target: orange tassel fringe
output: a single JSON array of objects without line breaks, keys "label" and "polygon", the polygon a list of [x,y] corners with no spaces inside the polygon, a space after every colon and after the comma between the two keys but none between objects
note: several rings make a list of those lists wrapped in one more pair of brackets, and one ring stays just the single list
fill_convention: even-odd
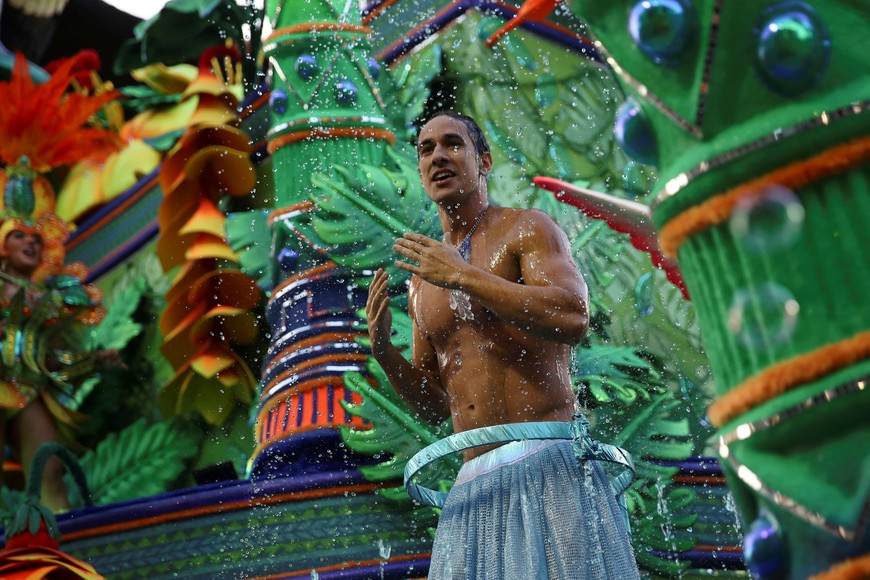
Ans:
[{"label": "orange tassel fringe", "polygon": [[863,332],[843,341],[827,345],[812,352],[800,355],[776,364],[745,381],[718,399],[709,408],[709,417],[715,426],[720,427],[735,417],[790,390],[844,368],[870,356],[870,331]]}]

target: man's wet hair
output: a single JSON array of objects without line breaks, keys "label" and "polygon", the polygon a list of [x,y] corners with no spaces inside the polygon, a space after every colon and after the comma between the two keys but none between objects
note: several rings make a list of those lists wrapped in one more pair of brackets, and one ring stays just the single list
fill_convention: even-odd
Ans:
[{"label": "man's wet hair", "polygon": [[429,117],[429,121],[441,116],[445,116],[456,120],[464,124],[471,139],[474,145],[476,154],[481,155],[491,151],[485,136],[480,127],[474,119],[461,113],[451,110],[440,110]]}]

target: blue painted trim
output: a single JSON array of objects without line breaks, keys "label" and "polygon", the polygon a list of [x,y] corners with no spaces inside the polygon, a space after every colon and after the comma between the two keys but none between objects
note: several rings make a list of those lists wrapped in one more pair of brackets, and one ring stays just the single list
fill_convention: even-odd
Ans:
[{"label": "blue painted trim", "polygon": [[285,478],[265,478],[257,481],[245,480],[222,482],[178,490],[155,496],[115,503],[108,505],[70,511],[57,517],[59,527],[64,534],[111,524],[174,513],[207,506],[215,506],[232,502],[251,500],[294,492],[356,484],[364,484],[369,482],[355,469],[299,475]]}]

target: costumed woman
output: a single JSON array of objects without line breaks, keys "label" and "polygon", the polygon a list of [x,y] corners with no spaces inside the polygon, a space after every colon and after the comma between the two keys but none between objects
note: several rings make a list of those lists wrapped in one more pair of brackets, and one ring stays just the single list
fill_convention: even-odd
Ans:
[{"label": "costumed woman", "polygon": [[[56,394],[69,393],[73,381],[100,366],[121,364],[116,352],[78,352],[87,328],[99,322],[103,316],[98,289],[80,282],[86,271],[80,263],[63,267],[63,242],[69,233],[63,222],[54,215],[44,214],[35,223],[16,217],[7,217],[0,226],[0,343],[0,447],[8,441],[27,474],[36,450],[41,444],[60,440],[58,425],[74,427],[78,414],[62,406],[57,399]],[[60,462],[54,459],[46,467],[42,488],[42,502],[55,511],[69,509]],[[4,200],[8,216],[10,204],[22,205],[8,191],[17,189],[14,178],[7,185]]]},{"label": "costumed woman", "polygon": [[[36,86],[30,78],[26,60],[18,53],[10,82],[0,82],[0,163],[0,190],[3,194],[0,210],[0,409],[0,451],[8,442],[28,474],[35,450],[43,443],[60,439],[61,432],[75,425],[78,415],[60,403],[64,394],[70,394],[75,381],[101,365],[121,364],[116,352],[81,352],[88,327],[99,323],[103,315],[98,289],[82,283],[88,271],[82,263],[64,266],[64,243],[70,233],[64,221],[54,215],[54,190],[45,175],[56,168],[86,159],[103,159],[119,145],[117,136],[91,124],[95,114],[118,94],[109,91],[97,95],[69,90],[76,66],[83,60],[81,55],[62,61],[47,82]],[[49,461],[42,482],[42,502],[55,511],[69,508],[59,461]]]}]

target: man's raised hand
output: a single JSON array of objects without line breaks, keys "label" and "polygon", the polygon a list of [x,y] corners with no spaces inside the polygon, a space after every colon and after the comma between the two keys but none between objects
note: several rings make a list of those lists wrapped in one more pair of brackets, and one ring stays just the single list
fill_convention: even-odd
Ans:
[{"label": "man's raised hand", "polygon": [[430,283],[444,288],[453,289],[459,288],[460,271],[468,265],[455,247],[416,233],[407,233],[402,238],[398,238],[392,249],[412,262],[396,261],[395,265],[420,277]]},{"label": "man's raised hand", "polygon": [[370,285],[366,307],[366,315],[372,351],[376,358],[385,352],[390,344],[390,339],[392,327],[392,317],[388,292],[389,277],[383,269],[378,269]]}]

